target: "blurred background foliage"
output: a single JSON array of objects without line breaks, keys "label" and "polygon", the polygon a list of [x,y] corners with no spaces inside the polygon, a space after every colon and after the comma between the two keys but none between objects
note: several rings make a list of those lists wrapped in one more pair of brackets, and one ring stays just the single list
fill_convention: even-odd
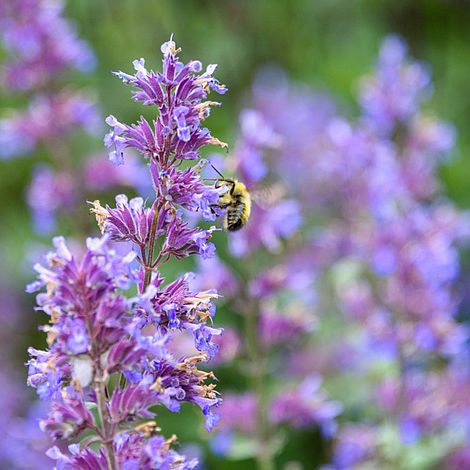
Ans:
[{"label": "blurred background foliage", "polygon": [[[387,33],[399,33],[409,45],[411,55],[428,64],[432,69],[435,93],[429,106],[456,126],[459,138],[456,154],[441,170],[447,194],[462,207],[470,207],[470,193],[467,189],[470,160],[466,158],[470,144],[470,137],[466,131],[470,124],[470,94],[466,93],[468,80],[470,2],[466,0],[424,0],[420,2],[405,1],[341,0],[256,0],[183,0],[176,2],[168,0],[81,0],[67,3],[67,16],[76,20],[80,35],[90,43],[98,58],[98,66],[94,74],[69,77],[75,84],[95,90],[104,114],[117,114],[125,121],[133,121],[142,110],[129,100],[128,90],[110,74],[111,70],[130,70],[133,58],[145,57],[152,66],[152,58],[159,62],[159,46],[172,32],[183,47],[185,58],[198,57],[205,63],[218,62],[220,80],[228,85],[230,93],[224,96],[223,107],[215,112],[208,124],[221,139],[232,143],[238,112],[256,73],[265,64],[276,64],[285,69],[290,77],[335,96],[346,114],[353,116],[356,112],[354,99],[359,77],[371,70],[381,40]],[[29,239],[24,199],[22,193],[34,162],[30,159],[1,162],[0,190],[2,218],[2,236],[12,240],[7,252],[3,254],[11,264],[21,255],[16,248]],[[80,154],[93,148],[101,151],[101,141],[83,143],[76,138],[75,154],[78,160]],[[23,99],[2,95],[2,105],[14,105]],[[37,155],[42,161],[46,155]]]},{"label": "blurred background foliage", "polygon": [[[469,174],[470,126],[470,95],[467,91],[470,66],[470,0],[422,0],[418,2],[402,0],[158,0],[74,0],[67,3],[67,16],[76,20],[80,36],[89,41],[97,56],[98,66],[93,74],[69,76],[71,82],[96,94],[104,115],[115,114],[124,122],[136,121],[142,108],[129,100],[129,90],[110,74],[111,70],[130,71],[133,58],[145,57],[151,68],[159,68],[160,44],[174,32],[177,43],[183,46],[183,59],[198,58],[205,63],[219,63],[218,78],[229,87],[229,93],[223,97],[223,107],[214,111],[208,125],[219,138],[233,145],[239,113],[258,69],[267,64],[276,64],[285,69],[291,78],[334,96],[345,114],[354,117],[357,112],[354,100],[359,78],[371,70],[382,38],[389,33],[399,33],[409,45],[411,55],[431,66],[435,92],[429,106],[457,127],[458,139],[455,156],[440,169],[446,192],[461,208],[470,208]],[[0,254],[1,262],[12,268],[2,270],[9,278],[1,280],[6,284],[21,283],[27,271],[26,248],[37,235],[33,235],[24,194],[35,159],[25,158],[0,162]],[[278,463],[287,462],[294,456],[311,469],[322,451],[311,444],[320,441],[317,435],[305,433],[290,441]],[[167,434],[177,432],[182,443],[198,439],[191,424],[197,419],[195,410],[178,415],[162,412],[160,421]],[[82,154],[103,151],[101,136],[104,132],[104,124],[95,141],[78,137],[74,141],[73,154],[78,163]],[[212,456],[207,463],[210,469],[252,468],[249,461],[228,462]],[[5,107],[18,105],[25,99],[3,95],[0,99]],[[220,372],[221,380],[236,387],[238,378]],[[19,352],[31,341],[30,337],[18,339]],[[74,226],[60,228],[64,234],[73,233]],[[32,310],[32,299],[26,299],[24,308]],[[47,161],[47,154],[36,154],[35,158]],[[222,325],[225,319],[222,315],[217,322]],[[83,204],[84,215],[89,209]],[[205,435],[201,426],[199,436]]]}]

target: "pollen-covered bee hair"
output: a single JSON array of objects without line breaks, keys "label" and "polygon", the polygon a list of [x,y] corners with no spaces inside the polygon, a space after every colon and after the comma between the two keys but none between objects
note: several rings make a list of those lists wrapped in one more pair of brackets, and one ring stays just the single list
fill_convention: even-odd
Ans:
[{"label": "pollen-covered bee hair", "polygon": [[244,227],[248,221],[251,213],[251,199],[249,191],[243,183],[237,180],[224,177],[218,170],[213,167],[214,169],[221,177],[220,179],[216,179],[215,187],[220,188],[225,186],[229,189],[219,197],[218,207],[225,210],[225,212],[223,224],[225,229],[229,231],[237,231]]}]

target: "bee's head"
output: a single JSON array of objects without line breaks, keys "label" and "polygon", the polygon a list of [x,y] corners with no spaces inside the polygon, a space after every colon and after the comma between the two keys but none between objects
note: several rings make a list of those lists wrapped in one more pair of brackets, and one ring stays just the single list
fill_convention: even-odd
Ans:
[{"label": "bee's head", "polygon": [[241,181],[232,180],[232,184],[233,186],[232,191],[231,191],[233,196],[237,196],[246,195],[248,191],[244,183],[240,182]]}]

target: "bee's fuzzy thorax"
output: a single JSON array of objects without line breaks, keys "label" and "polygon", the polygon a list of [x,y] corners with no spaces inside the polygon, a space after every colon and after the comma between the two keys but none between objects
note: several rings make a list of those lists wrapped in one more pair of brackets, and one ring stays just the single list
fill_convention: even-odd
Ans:
[{"label": "bee's fuzzy thorax", "polygon": [[249,191],[243,183],[237,180],[224,178],[218,181],[217,185],[225,185],[229,188],[228,191],[221,195],[219,199],[219,206],[227,210],[224,218],[224,228],[229,231],[235,231],[239,230],[245,226],[251,214],[251,199]]}]

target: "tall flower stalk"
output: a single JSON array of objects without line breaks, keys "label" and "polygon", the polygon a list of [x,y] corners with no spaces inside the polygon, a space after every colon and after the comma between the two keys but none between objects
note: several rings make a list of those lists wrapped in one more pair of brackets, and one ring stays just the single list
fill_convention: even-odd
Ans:
[{"label": "tall flower stalk", "polygon": [[[224,171],[236,170],[253,194],[253,221],[230,239],[230,252],[236,256],[201,263],[200,280],[219,280],[231,301],[226,304],[227,311],[245,316],[243,323],[230,315],[233,325],[247,324],[237,335],[220,337],[221,352],[237,349],[236,364],[251,380],[243,391],[225,391],[219,430],[212,443],[214,451],[233,459],[255,458],[260,468],[271,468],[293,428],[312,430],[320,425],[325,440],[333,436],[333,445],[304,459],[305,469],[326,463],[325,470],[376,468],[453,469],[469,466],[468,437],[469,399],[468,328],[457,319],[458,299],[455,287],[459,271],[458,244],[468,239],[468,220],[451,202],[443,199],[435,169],[450,153],[455,142],[454,128],[430,115],[422,106],[429,97],[431,80],[427,68],[408,58],[405,44],[396,36],[384,40],[375,73],[363,80],[359,98],[362,113],[354,122],[338,114],[332,101],[269,71],[255,84],[251,110],[242,114],[240,140]],[[329,401],[319,379],[337,401]]]},{"label": "tall flower stalk", "polygon": [[[117,195],[115,207],[103,206],[95,199],[91,208],[103,233],[102,239],[88,239],[86,249],[81,257],[71,252],[62,238],[54,238],[55,250],[47,255],[45,266],[37,265],[38,281],[29,285],[29,292],[46,286],[46,291],[37,296],[38,307],[51,317],[46,327],[49,350],[30,349],[29,384],[35,387],[42,398],[50,401],[50,413],[40,426],[54,439],[65,441],[69,448],[53,447],[47,454],[65,468],[120,468],[190,469],[196,466],[196,460],[187,460],[171,449],[175,436],[165,440],[156,422],[154,405],[162,405],[176,413],[184,402],[198,405],[204,414],[206,430],[211,431],[220,418],[217,409],[221,402],[214,385],[214,373],[198,369],[198,365],[215,356],[218,349],[212,338],[222,334],[222,330],[212,326],[215,309],[214,300],[219,296],[215,290],[196,291],[190,288],[191,272],[171,281],[162,277],[161,268],[166,261],[197,255],[207,259],[216,250],[210,240],[214,227],[205,230],[190,226],[182,211],[196,211],[208,220],[214,220],[220,211],[216,207],[220,193],[226,189],[205,185],[199,174],[205,162],[199,159],[199,148],[210,143],[225,146],[200,125],[216,102],[206,100],[210,89],[222,94],[227,90],[213,76],[216,66],[211,64],[202,74],[200,61],[180,62],[175,42],[171,39],[162,45],[163,71],[157,73],[146,69],[144,59],[134,61],[135,75],[115,72],[125,83],[135,86],[134,100],[158,109],[150,124],[143,116],[136,124],[123,124],[112,115],[105,120],[113,129],[106,135],[105,142],[110,149],[110,159],[116,164],[124,164],[123,149],[130,147],[141,153],[148,166],[154,190],[154,200],[148,206],[140,196],[130,200],[124,195]],[[193,337],[195,353],[181,357],[172,354],[169,341],[173,334]],[[119,254],[117,242],[125,242],[133,247],[129,253]],[[137,286],[137,295],[130,295],[132,286]]]},{"label": "tall flower stalk", "polygon": [[292,354],[289,363],[301,376],[309,371],[322,371],[335,397],[345,404],[329,469],[390,468],[464,468],[467,461],[468,439],[465,432],[469,409],[468,392],[469,387],[467,329],[456,317],[458,302],[455,293],[455,283],[459,272],[458,243],[468,239],[468,220],[451,202],[443,200],[435,170],[451,151],[455,140],[453,127],[429,115],[422,107],[430,95],[431,78],[426,67],[408,58],[405,44],[398,37],[389,37],[383,43],[375,72],[363,80],[359,97],[361,113],[357,122],[351,122],[334,112],[333,107],[304,89],[295,87],[283,80],[258,83],[255,88],[255,107],[284,141],[274,163],[308,215],[312,213],[312,229],[308,251],[315,274],[320,307],[328,314],[321,317],[320,331],[342,336],[341,344],[330,344],[318,335],[312,335],[312,342]]},{"label": "tall flower stalk", "polygon": [[231,359],[237,360],[237,374],[244,374],[246,389],[241,391],[226,390],[222,407],[220,429],[211,444],[215,452],[233,458],[254,458],[260,470],[270,470],[278,467],[278,457],[287,441],[288,433],[293,430],[318,429],[327,440],[333,435],[336,427],[335,420],[341,409],[339,403],[330,400],[322,385],[321,375],[314,373],[294,378],[285,359],[306,341],[317,323],[314,300],[314,274],[308,252],[308,245],[300,237],[299,230],[306,222],[300,211],[300,204],[290,197],[290,193],[283,180],[285,172],[277,174],[270,160],[282,147],[282,135],[274,130],[258,111],[247,109],[241,113],[239,139],[231,155],[226,161],[225,171],[234,171],[250,189],[253,200],[252,217],[244,229],[231,235],[229,242],[230,258],[225,257],[233,271],[220,260],[200,261],[200,280],[209,283],[216,279],[225,289],[228,309],[241,317],[230,320],[239,327],[239,332],[218,339],[222,351],[236,349],[237,354],[227,357],[225,364]]}]

